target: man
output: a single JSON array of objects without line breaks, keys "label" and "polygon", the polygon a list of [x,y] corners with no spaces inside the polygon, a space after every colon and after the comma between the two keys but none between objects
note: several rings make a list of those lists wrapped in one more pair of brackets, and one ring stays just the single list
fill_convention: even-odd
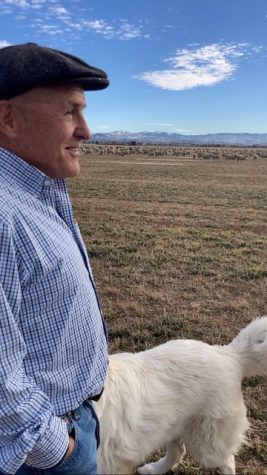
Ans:
[{"label": "man", "polygon": [[98,439],[98,422],[90,400],[100,398],[103,388],[108,362],[105,328],[85,247],[74,218],[64,178],[77,176],[80,170],[78,146],[81,140],[90,138],[90,133],[83,115],[85,104],[84,90],[97,90],[106,88],[109,84],[106,73],[66,53],[29,43],[0,49],[0,341],[1,347],[0,370],[0,473],[25,475],[50,474],[87,475],[97,473],[96,454]]}]

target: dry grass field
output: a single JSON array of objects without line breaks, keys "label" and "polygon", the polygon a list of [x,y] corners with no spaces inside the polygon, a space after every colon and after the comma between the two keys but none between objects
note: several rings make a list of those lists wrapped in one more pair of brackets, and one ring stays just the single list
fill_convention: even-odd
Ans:
[{"label": "dry grass field", "polygon": [[[226,344],[245,325],[253,318],[267,313],[267,192],[267,159],[233,161],[225,160],[192,160],[182,157],[165,157],[163,148],[163,156],[147,157],[140,155],[115,156],[105,155],[84,155],[81,160],[82,170],[80,177],[69,182],[76,215],[90,256],[96,282],[109,330],[110,352],[144,350],[169,339],[182,338],[200,339],[208,343]],[[237,457],[237,469],[241,474],[260,475],[267,473],[267,382],[262,378],[256,377],[244,380],[243,389],[251,424],[250,443]],[[175,473],[187,475],[210,473],[204,470],[188,455],[185,462]]]}]

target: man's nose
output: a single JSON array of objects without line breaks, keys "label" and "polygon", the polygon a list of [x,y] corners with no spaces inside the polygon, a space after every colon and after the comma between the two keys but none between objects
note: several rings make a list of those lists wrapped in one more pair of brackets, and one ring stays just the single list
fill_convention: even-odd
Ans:
[{"label": "man's nose", "polygon": [[82,138],[80,139],[86,140],[90,139],[92,135],[91,131],[88,125],[86,120],[85,120],[84,116],[81,116],[77,127],[75,132],[75,136],[78,136]]}]

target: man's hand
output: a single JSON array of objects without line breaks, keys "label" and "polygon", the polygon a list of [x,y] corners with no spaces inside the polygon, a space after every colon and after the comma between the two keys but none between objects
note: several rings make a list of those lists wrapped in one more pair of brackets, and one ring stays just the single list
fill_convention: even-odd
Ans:
[{"label": "man's hand", "polygon": [[62,461],[66,461],[71,455],[75,447],[75,439],[71,436],[69,436],[69,443],[68,448],[62,460]]}]

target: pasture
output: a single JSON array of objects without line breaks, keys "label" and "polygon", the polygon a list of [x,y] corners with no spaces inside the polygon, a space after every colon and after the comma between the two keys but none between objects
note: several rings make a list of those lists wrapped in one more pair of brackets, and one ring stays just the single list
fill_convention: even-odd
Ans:
[{"label": "pasture", "polygon": [[[109,331],[110,352],[144,350],[169,339],[182,338],[200,339],[211,344],[226,344],[253,318],[267,313],[267,192],[267,159],[260,156],[256,160],[250,159],[256,151],[247,149],[247,160],[231,160],[223,158],[216,160],[193,159],[189,156],[166,156],[162,147],[162,155],[150,156],[130,153],[126,155],[85,153],[81,158],[82,170],[80,176],[69,183],[76,216],[89,253],[96,283]],[[260,378],[251,378],[244,381],[243,390],[250,420],[249,446],[244,448],[237,458],[237,469],[241,474],[260,475],[267,473],[267,382]],[[187,455],[184,464],[174,473],[188,475],[206,473]]]}]

